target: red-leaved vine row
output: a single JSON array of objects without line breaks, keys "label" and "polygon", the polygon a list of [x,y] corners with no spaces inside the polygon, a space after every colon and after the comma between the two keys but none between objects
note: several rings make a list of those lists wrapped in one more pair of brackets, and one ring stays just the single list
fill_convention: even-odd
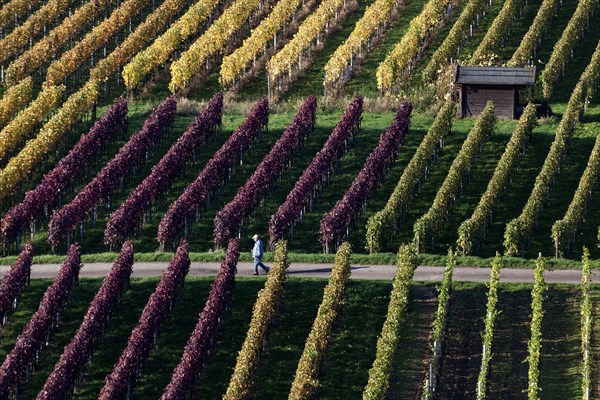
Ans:
[{"label": "red-leaved vine row", "polygon": [[92,353],[94,344],[101,335],[113,309],[116,305],[120,296],[127,288],[132,270],[134,258],[134,248],[132,242],[126,242],[123,246],[120,253],[111,270],[106,277],[91,303],[81,325],[72,340],[64,349],[62,354],[38,395],[36,400],[49,400],[70,398],[79,375],[83,370]]},{"label": "red-leaved vine row", "polygon": [[208,162],[194,182],[187,187],[184,192],[169,208],[162,218],[159,226],[157,239],[163,249],[165,243],[174,238],[187,221],[187,217],[193,213],[204,201],[212,190],[217,189],[244,149],[248,147],[255,138],[268,123],[269,109],[268,99],[264,97],[256,103],[245,120]]},{"label": "red-leaved vine row", "polygon": [[48,242],[56,247],[64,237],[79,224],[101,199],[107,198],[123,178],[129,174],[131,170],[146,154],[149,149],[174,122],[176,107],[176,101],[175,97],[169,97],[159,105],[145,122],[141,130],[130,138],[128,142],[121,148],[117,154],[96,176],[85,188],[81,190],[69,204],[54,212],[49,225]]},{"label": "red-leaved vine row", "polygon": [[176,400],[190,398],[188,394],[193,386],[194,382],[205,362],[210,348],[213,342],[220,319],[231,301],[234,285],[237,264],[240,251],[238,242],[235,238],[229,241],[225,259],[222,263],[203,310],[200,315],[196,326],[188,341],[181,359],[174,371],[170,382],[163,392],[162,400]]},{"label": "red-leaved vine row", "polygon": [[186,163],[194,156],[196,148],[206,140],[216,127],[221,125],[223,100],[223,93],[217,93],[212,98],[205,109],[192,123],[180,138],[174,143],[166,154],[152,170],[151,174],[130,193],[128,197],[110,217],[104,233],[104,244],[117,244],[123,241],[128,234],[134,229],[139,220],[155,198],[166,188],[170,186],[175,177],[180,174]]},{"label": "red-leaved vine row", "polygon": [[77,175],[81,174],[91,157],[101,149],[103,145],[118,133],[126,130],[128,121],[127,116],[128,109],[126,100],[120,99],[107,111],[101,119],[97,121],[89,132],[81,137],[78,142],[65,157],[60,160],[52,170],[45,175],[41,183],[33,190],[27,192],[23,201],[10,209],[3,218],[1,224],[2,239],[4,246],[16,239],[25,227],[56,201],[61,192],[74,180]]},{"label": "red-leaved vine row", "polygon": [[234,199],[218,212],[214,220],[214,241],[218,244],[224,244],[228,239],[236,237],[244,219],[252,213],[252,208],[269,185],[282,170],[286,162],[297,148],[302,138],[314,127],[316,115],[316,96],[310,96],[303,103],[291,123],[242,188],[239,189]]},{"label": "red-leaved vine row", "polygon": [[16,387],[22,377],[37,357],[42,346],[47,344],[51,337],[50,333],[55,322],[58,324],[60,310],[68,297],[73,284],[77,282],[80,269],[82,265],[80,260],[81,250],[79,244],[73,244],[69,249],[67,257],[53,282],[46,291],[41,301],[38,309],[24,328],[11,352],[7,356],[0,369],[0,399],[9,398],[12,391],[19,391]]},{"label": "red-leaved vine row", "polygon": [[270,242],[274,243],[282,239],[293,224],[298,218],[310,195],[314,192],[316,185],[322,181],[324,175],[329,171],[337,157],[347,148],[349,139],[359,130],[364,99],[360,96],[356,96],[352,103],[347,106],[345,112],[321,150],[317,153],[292,190],[288,195],[285,201],[271,217],[269,224]]},{"label": "red-leaved vine row", "polygon": [[0,287],[0,326],[6,323],[9,313],[16,307],[16,303],[20,292],[30,278],[30,273],[34,250],[32,244],[27,243],[16,261],[11,267],[2,280]]},{"label": "red-leaved vine row", "polygon": [[106,378],[104,387],[100,390],[99,400],[122,399],[133,387],[142,365],[150,353],[155,341],[158,330],[171,308],[178,288],[182,286],[190,267],[189,246],[187,242],[183,241],[178,248],[167,269],[163,274],[154,292],[150,297],[140,317],[138,324],[134,329],[129,337],[128,344],[112,371]]},{"label": "red-leaved vine row", "polygon": [[370,194],[374,192],[388,165],[396,159],[399,148],[404,142],[410,123],[410,116],[413,108],[410,101],[402,104],[398,110],[394,120],[383,135],[381,135],[378,146],[368,157],[363,167],[341,200],[336,203],[332,210],[325,214],[320,223],[320,242],[327,247],[338,242],[347,232],[350,223]]}]

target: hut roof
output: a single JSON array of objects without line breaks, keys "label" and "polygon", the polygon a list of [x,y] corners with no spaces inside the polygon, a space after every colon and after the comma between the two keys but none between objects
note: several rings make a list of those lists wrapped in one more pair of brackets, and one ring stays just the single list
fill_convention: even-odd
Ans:
[{"label": "hut roof", "polygon": [[535,85],[535,76],[536,70],[535,66],[522,68],[508,67],[484,66],[458,66],[455,81],[458,84],[492,85],[526,86]]}]

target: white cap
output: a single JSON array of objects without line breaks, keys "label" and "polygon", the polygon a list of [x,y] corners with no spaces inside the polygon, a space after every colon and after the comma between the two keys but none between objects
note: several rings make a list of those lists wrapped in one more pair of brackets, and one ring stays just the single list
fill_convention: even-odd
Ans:
[{"label": "white cap", "polygon": [[257,238],[259,237],[258,234],[254,234],[252,237],[253,240],[259,239]]}]

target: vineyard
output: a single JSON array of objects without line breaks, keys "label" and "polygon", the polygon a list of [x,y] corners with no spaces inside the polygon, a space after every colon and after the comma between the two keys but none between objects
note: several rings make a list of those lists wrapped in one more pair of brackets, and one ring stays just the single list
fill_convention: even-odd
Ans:
[{"label": "vineyard", "polygon": [[[598,186],[600,167],[600,6],[599,0],[227,0],[57,0],[37,1],[0,1],[0,239],[2,246],[0,296],[0,399],[128,398],[311,398],[416,399],[475,398],[598,399],[598,289],[591,277],[600,257],[600,214]],[[536,67],[535,85],[520,92],[517,120],[500,119],[500,105],[489,100],[478,116],[463,119],[452,82],[456,66]],[[261,236],[271,269],[267,279],[236,278],[238,261],[247,259],[254,233]],[[394,282],[351,280],[354,256],[369,264],[397,264]],[[329,282],[287,276],[291,260],[325,260],[332,266]],[[558,265],[575,265],[582,273],[581,287],[545,283],[544,272]],[[492,266],[488,285],[452,281],[457,265]],[[135,260],[169,260],[161,278],[130,278]],[[513,263],[532,268],[532,284],[512,285],[500,282],[500,271]],[[441,284],[412,282],[416,266],[431,261],[446,268]],[[78,277],[85,259],[115,262],[104,281]],[[216,279],[187,276],[193,259],[218,259],[221,265]],[[30,279],[32,265],[44,261],[62,264],[53,281]]]}]

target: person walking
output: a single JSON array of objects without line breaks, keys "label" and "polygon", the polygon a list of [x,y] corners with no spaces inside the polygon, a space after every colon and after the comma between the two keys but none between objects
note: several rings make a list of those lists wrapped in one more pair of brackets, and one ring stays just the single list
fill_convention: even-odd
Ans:
[{"label": "person walking", "polygon": [[254,270],[253,275],[259,275],[258,270],[259,266],[268,273],[270,269],[269,267],[262,263],[263,251],[263,246],[262,241],[256,233],[252,238],[255,243],[252,251],[252,255],[254,260]]}]

